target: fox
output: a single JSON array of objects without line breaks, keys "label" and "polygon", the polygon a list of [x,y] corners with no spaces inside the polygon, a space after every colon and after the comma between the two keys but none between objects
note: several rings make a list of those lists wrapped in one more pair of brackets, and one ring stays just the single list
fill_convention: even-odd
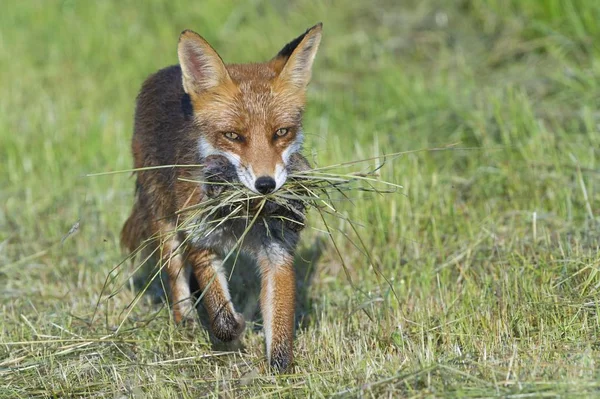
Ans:
[{"label": "fox", "polygon": [[[145,243],[149,243],[141,254],[155,253],[165,267],[174,323],[194,323],[195,307],[189,281],[194,277],[198,283],[202,304],[208,313],[210,330],[215,337],[224,342],[239,340],[245,328],[245,320],[232,303],[223,261],[224,254],[235,246],[248,224],[247,218],[229,220],[207,233],[201,222],[194,228],[180,226],[191,209],[202,207],[205,200],[215,197],[225,187],[211,182],[236,180],[254,195],[267,196],[281,189],[294,171],[310,169],[310,165],[302,153],[304,137],[302,123],[313,63],[322,37],[322,23],[318,23],[287,44],[269,61],[258,63],[226,64],[212,46],[196,32],[187,29],[180,34],[177,50],[179,64],[167,67],[149,76],[142,85],[136,101],[131,149],[134,161],[135,195],[133,208],[121,231],[121,244],[132,254]],[[256,261],[261,281],[260,306],[263,322],[267,362],[274,371],[283,372],[293,364],[294,321],[296,293],[293,261],[303,223],[291,223],[289,218],[269,218],[265,216],[258,219],[242,242],[240,250]],[[282,212],[276,205],[264,214]],[[295,215],[306,211],[301,203]]]}]

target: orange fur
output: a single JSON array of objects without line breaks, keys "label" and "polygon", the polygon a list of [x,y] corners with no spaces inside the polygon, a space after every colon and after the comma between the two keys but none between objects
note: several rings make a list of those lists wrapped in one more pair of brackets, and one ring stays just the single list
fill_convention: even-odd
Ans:
[{"label": "orange fur", "polygon": [[260,300],[264,323],[268,354],[271,364],[278,368],[285,369],[293,362],[293,340],[295,305],[295,277],[292,259],[287,259],[275,267],[267,261],[262,261],[260,265],[262,275]]}]

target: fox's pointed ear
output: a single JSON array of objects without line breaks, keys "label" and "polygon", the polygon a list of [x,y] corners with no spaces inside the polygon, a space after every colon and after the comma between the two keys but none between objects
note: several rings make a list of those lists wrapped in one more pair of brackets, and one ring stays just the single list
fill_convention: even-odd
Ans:
[{"label": "fox's pointed ear", "polygon": [[311,76],[312,65],[320,43],[322,31],[322,22],[308,29],[303,35],[302,35],[293,40],[284,47],[271,62],[275,68],[279,73],[279,80],[283,83],[291,85],[298,88],[303,88],[307,86],[310,80]]},{"label": "fox's pointed ear", "polygon": [[180,35],[178,47],[178,57],[182,72],[183,87],[187,94],[197,94],[214,88],[231,80],[226,68],[222,60],[218,54],[210,45],[207,41],[198,34],[190,30],[185,30]]}]

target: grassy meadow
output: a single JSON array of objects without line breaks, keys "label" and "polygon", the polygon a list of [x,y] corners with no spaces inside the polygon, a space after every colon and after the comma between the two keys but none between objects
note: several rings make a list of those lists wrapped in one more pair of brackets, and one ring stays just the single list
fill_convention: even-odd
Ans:
[{"label": "grassy meadow", "polygon": [[[164,398],[231,397],[543,397],[600,395],[600,4],[597,0],[493,0],[263,1],[139,1],[8,0],[0,14],[0,398],[57,397],[157,397]],[[175,62],[178,33],[189,27],[210,41],[226,62],[264,61],[275,55],[283,45],[320,20],[324,25],[323,40],[315,63],[304,124],[307,140],[305,154],[318,167],[380,156],[342,169],[350,173],[380,166],[380,178],[404,187],[388,195],[358,192],[338,207],[349,220],[329,218],[330,238],[318,213],[311,212],[297,260],[299,295],[295,369],[287,375],[273,375],[266,370],[258,298],[258,277],[251,266],[235,266],[231,286],[234,302],[249,322],[240,351],[212,345],[206,330],[174,327],[168,308],[145,297],[138,300],[131,283],[132,268],[119,246],[119,231],[133,203],[133,180],[129,173],[87,176],[132,168],[130,145],[135,96],[146,75]]]}]

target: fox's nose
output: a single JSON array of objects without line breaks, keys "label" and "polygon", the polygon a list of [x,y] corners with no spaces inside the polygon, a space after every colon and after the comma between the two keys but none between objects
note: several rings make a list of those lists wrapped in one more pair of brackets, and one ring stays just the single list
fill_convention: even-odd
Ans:
[{"label": "fox's nose", "polygon": [[267,176],[261,176],[256,180],[255,185],[256,190],[263,195],[271,192],[275,189],[276,185],[276,184],[275,180],[271,177]]}]

